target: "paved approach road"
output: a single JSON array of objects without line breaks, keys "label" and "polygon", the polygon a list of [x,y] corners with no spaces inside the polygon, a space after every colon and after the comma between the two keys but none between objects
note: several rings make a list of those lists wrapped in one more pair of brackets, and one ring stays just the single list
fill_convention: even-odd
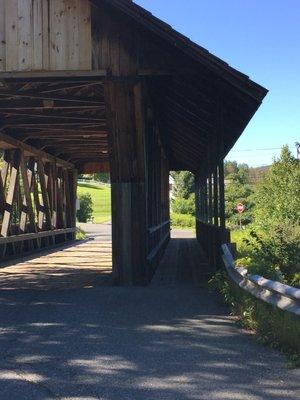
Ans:
[{"label": "paved approach road", "polygon": [[48,400],[52,399],[77,400],[197,400],[299,400],[299,372],[286,370],[286,359],[277,352],[258,344],[252,336],[239,329],[217,297],[201,286],[174,283],[167,285],[153,284],[145,288],[97,287],[86,289],[58,290],[0,290],[0,400]]}]

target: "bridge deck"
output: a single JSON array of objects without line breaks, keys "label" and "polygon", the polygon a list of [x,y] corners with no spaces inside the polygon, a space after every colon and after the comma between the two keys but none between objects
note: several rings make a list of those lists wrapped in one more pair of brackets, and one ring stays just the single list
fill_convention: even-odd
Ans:
[{"label": "bridge deck", "polygon": [[[0,289],[36,289],[40,290],[94,287],[112,284],[112,258],[111,235],[111,226],[107,224],[97,225],[90,224],[84,226],[88,233],[89,240],[57,249],[40,253],[18,262],[12,262],[7,266],[0,269]],[[200,284],[207,275],[208,265],[193,232],[173,231],[173,237],[166,251],[165,255],[153,280],[153,284],[184,284],[189,283]]]},{"label": "bridge deck", "polygon": [[110,231],[110,227],[107,225],[88,226],[89,234],[88,240],[53,250],[37,254],[17,263],[12,261],[9,265],[0,269],[0,289],[38,289],[43,290],[80,288],[106,285],[111,283],[112,261],[112,253]]}]

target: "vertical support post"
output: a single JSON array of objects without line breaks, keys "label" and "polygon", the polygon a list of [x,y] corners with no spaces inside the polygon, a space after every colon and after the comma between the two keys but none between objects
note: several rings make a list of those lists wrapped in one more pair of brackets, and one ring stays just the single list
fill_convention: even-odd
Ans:
[{"label": "vertical support post", "polygon": [[224,160],[222,159],[219,164],[219,193],[220,199],[219,198],[220,215],[220,225],[222,229],[226,229],[225,209],[225,193],[224,174]]},{"label": "vertical support post", "polygon": [[145,284],[148,279],[146,265],[146,240],[147,236],[146,213],[146,191],[145,168],[145,123],[142,94],[142,84],[138,83],[114,81],[116,82],[107,82],[105,87],[107,116],[110,125],[109,146],[112,189],[112,231],[113,269],[114,277],[119,284],[126,285],[136,285]]},{"label": "vertical support post", "polygon": [[205,177],[203,189],[204,205],[204,222],[208,222],[209,217],[208,216],[209,213],[208,208],[209,210],[208,203],[208,179],[206,178]]},{"label": "vertical support post", "polygon": [[213,179],[211,171],[209,174],[208,181],[208,220],[207,222],[211,224],[213,223],[213,185]]},{"label": "vertical support post", "polygon": [[10,176],[8,192],[7,192],[5,208],[3,218],[1,230],[1,236],[6,237],[8,236],[9,229],[11,221],[13,210],[13,204],[15,197],[18,180],[20,161],[20,151],[15,149],[12,156]]},{"label": "vertical support post", "polygon": [[219,186],[218,179],[218,167],[217,162],[215,166],[214,165],[213,178],[213,222],[215,226],[219,226],[219,199],[218,184]]},{"label": "vertical support post", "polygon": [[[75,170],[65,170],[64,173],[65,187],[66,191],[67,223],[67,227],[76,227],[76,204],[77,182],[77,175]],[[75,239],[75,235],[72,233],[67,236],[71,239]]]},{"label": "vertical support post", "polygon": [[24,195],[23,202],[23,206],[21,214],[20,227],[21,232],[25,234],[26,230],[27,220],[29,223],[29,228],[30,232],[36,232],[36,228],[34,212],[32,204],[31,192],[32,178],[32,174],[30,170],[28,170],[26,161],[25,160],[23,152],[22,151],[21,156],[20,167],[23,185]]}]

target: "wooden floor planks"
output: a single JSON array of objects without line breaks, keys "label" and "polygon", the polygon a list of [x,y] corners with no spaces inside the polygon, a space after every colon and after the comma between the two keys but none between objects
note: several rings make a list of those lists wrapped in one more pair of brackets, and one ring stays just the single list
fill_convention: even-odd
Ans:
[{"label": "wooden floor planks", "polygon": [[0,269],[0,289],[35,289],[40,290],[81,288],[98,286],[111,284],[112,258],[111,241],[88,240],[69,247],[47,253],[37,254],[34,258],[12,265]]}]

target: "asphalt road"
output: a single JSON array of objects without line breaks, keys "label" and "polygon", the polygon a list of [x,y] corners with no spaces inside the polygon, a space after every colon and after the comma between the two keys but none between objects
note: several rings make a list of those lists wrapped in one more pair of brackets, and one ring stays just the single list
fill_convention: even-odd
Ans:
[{"label": "asphalt road", "polygon": [[0,400],[38,400],[42,399],[95,400],[197,400],[298,400],[300,395],[300,372],[287,370],[285,358],[277,352],[258,344],[253,336],[242,331],[228,314],[228,310],[221,305],[219,298],[199,286],[173,284],[164,286],[153,284],[144,288],[103,287],[88,289],[38,291],[34,290],[0,290]]}]

